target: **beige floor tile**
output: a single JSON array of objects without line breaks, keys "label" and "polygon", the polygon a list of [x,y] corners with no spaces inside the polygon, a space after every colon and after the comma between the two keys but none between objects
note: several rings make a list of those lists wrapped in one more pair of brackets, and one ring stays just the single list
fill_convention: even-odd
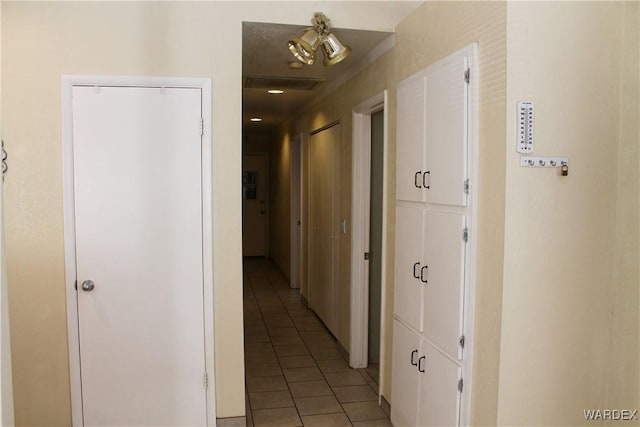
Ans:
[{"label": "beige floor tile", "polygon": [[352,370],[344,359],[327,359],[325,360],[319,360],[317,363],[322,372],[325,373],[344,372],[348,372]]},{"label": "beige floor tile", "polygon": [[274,363],[274,364],[278,362],[275,351],[271,349],[267,351],[253,351],[245,350],[245,365],[260,363]]},{"label": "beige floor tile", "polygon": [[329,384],[333,387],[343,386],[366,385],[366,382],[359,372],[352,370],[348,372],[344,372],[326,373],[325,377]]},{"label": "beige floor tile", "polygon": [[333,393],[331,389],[327,383],[323,380],[316,381],[312,381],[294,382],[288,384],[292,395],[294,398],[299,397],[306,397],[323,396],[332,395]]},{"label": "beige floor tile", "polygon": [[251,334],[245,334],[245,344],[248,343],[266,343],[270,342],[270,338],[268,334],[265,331],[261,333]]},{"label": "beige floor tile", "polygon": [[273,391],[249,393],[250,405],[253,410],[264,409],[271,409],[278,408],[293,407],[294,403],[288,390],[286,391]]},{"label": "beige floor tile", "polygon": [[287,384],[283,376],[250,377],[247,378],[247,390],[250,392],[279,391],[284,391],[288,390]]},{"label": "beige floor tile", "polygon": [[287,346],[275,346],[273,347],[278,357],[289,356],[302,356],[310,354],[305,345],[289,345]]},{"label": "beige floor tile", "polygon": [[317,367],[311,367],[307,368],[292,368],[283,370],[285,378],[288,383],[305,381],[322,380],[323,377],[320,371]]},{"label": "beige floor tile", "polygon": [[360,421],[379,420],[383,420],[387,418],[382,409],[378,406],[377,401],[372,402],[345,403],[342,405],[347,415],[352,422]]},{"label": "beige floor tile", "polygon": [[356,386],[347,386],[333,387],[333,390],[339,402],[344,403],[356,402],[371,401],[377,401],[377,396],[369,385],[358,385]]},{"label": "beige floor tile", "polygon": [[294,327],[284,327],[282,328],[273,328],[269,329],[269,332],[268,332],[271,337],[284,336],[292,336],[290,335],[298,336],[298,332],[296,328]]},{"label": "beige floor tile", "polygon": [[305,427],[351,427],[352,425],[349,420],[347,416],[343,413],[334,414],[312,415],[302,416],[302,420]]},{"label": "beige floor tile", "polygon": [[313,356],[317,360],[340,359],[344,359],[342,355],[336,348],[309,348],[309,350]]},{"label": "beige floor tile", "polygon": [[245,366],[245,373],[247,377],[273,376],[281,375],[282,372],[278,363],[265,363],[258,362],[254,363],[247,363]]},{"label": "beige floor tile", "polygon": [[300,346],[300,345],[304,346],[304,343],[301,338],[297,335],[291,335],[287,336],[272,336],[271,341],[274,346]]},{"label": "beige floor tile", "polygon": [[379,420],[362,421],[354,422],[353,425],[355,427],[393,427],[393,426],[389,419]]},{"label": "beige floor tile", "polygon": [[342,413],[342,408],[334,396],[322,396],[318,397],[309,397],[295,398],[295,403],[300,415],[315,415],[319,414]]},{"label": "beige floor tile", "polygon": [[285,356],[279,357],[279,361],[282,368],[292,368],[313,367],[317,366],[314,360],[311,356],[305,355],[307,356]]},{"label": "beige floor tile", "polygon": [[393,427],[393,424],[387,419],[385,420],[379,420],[361,421],[357,421],[353,423],[353,427]]},{"label": "beige floor tile", "polygon": [[301,420],[295,408],[280,408],[278,409],[265,409],[253,411],[253,421],[255,427],[298,427],[302,426]]}]

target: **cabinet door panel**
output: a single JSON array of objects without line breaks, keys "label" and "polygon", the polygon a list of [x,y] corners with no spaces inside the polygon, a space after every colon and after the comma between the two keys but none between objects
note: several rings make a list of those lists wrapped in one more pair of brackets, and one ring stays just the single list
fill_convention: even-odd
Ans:
[{"label": "cabinet door panel", "polygon": [[394,300],[394,313],[406,323],[419,332],[423,331],[423,306],[424,284],[414,276],[420,274],[420,268],[423,263],[423,210],[416,208],[398,206],[396,217],[396,250]]},{"label": "cabinet door panel", "polygon": [[419,361],[419,396],[417,425],[422,427],[431,426],[459,426],[460,401],[460,393],[457,386],[461,375],[461,368],[437,350],[428,341],[422,340],[421,345],[421,355]]},{"label": "cabinet door panel", "polygon": [[417,368],[413,363],[417,364],[420,348],[420,338],[403,325],[394,319],[393,352],[392,389],[391,414],[391,420],[394,426],[417,426],[416,421],[418,410],[418,382],[419,378]]},{"label": "cabinet door panel", "polygon": [[426,107],[426,164],[429,171],[429,188],[427,201],[431,203],[460,206],[466,206],[466,195],[464,189],[464,182],[467,176],[467,128],[468,118],[467,95],[467,85],[464,79],[464,73],[467,67],[467,57],[461,54],[457,54],[441,61],[429,68],[427,72]]},{"label": "cabinet door panel", "polygon": [[422,174],[425,170],[425,147],[424,143],[425,137],[424,133],[425,117],[425,82],[424,75],[418,75],[398,83],[397,102],[397,141],[396,196],[398,200],[424,202],[426,195],[422,182]]},{"label": "cabinet door panel", "polygon": [[466,245],[463,238],[463,232],[465,225],[465,219],[464,215],[431,211],[425,211],[425,222],[424,259],[428,266],[427,283],[424,290],[424,336],[431,340],[444,350],[453,358],[458,358],[462,356],[459,344],[459,338],[462,332],[464,284],[465,250]]}]

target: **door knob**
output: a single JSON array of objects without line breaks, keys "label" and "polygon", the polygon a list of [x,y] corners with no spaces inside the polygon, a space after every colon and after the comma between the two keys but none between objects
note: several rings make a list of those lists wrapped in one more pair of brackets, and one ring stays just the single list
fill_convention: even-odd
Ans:
[{"label": "door knob", "polygon": [[89,292],[93,290],[95,286],[94,282],[91,280],[86,280],[84,281],[83,281],[81,286],[83,291]]}]

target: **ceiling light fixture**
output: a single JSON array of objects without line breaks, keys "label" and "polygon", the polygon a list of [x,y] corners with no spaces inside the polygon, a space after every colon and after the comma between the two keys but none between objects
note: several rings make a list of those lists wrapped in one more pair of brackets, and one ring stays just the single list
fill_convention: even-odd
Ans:
[{"label": "ceiling light fixture", "polygon": [[263,119],[256,117],[254,117],[249,120],[252,122],[261,122],[262,120]]},{"label": "ceiling light fixture", "polygon": [[277,89],[272,89],[268,90],[268,93],[271,94],[283,94],[284,92],[283,90]]},{"label": "ceiling light fixture", "polygon": [[342,44],[338,39],[336,35],[330,31],[331,27],[330,21],[322,12],[316,12],[311,20],[313,27],[307,28],[301,36],[288,41],[288,46],[294,57],[304,64],[311,65],[315,62],[317,48],[321,45],[324,53],[323,65],[328,66],[336,64],[346,58],[351,51],[350,47]]}]

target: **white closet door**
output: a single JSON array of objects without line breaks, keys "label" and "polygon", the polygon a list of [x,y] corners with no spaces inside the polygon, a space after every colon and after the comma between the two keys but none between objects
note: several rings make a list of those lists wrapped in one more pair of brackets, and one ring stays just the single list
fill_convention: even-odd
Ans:
[{"label": "white closet door", "polygon": [[467,52],[462,52],[446,58],[427,69],[426,124],[426,161],[429,178],[428,202],[447,205],[466,206],[466,195],[464,189],[464,183],[467,178],[467,131],[468,117],[467,94],[468,86],[465,80],[465,72],[467,68]]},{"label": "white closet door", "polygon": [[465,248],[465,243],[463,239],[463,232],[465,225],[465,219],[464,215],[431,211],[426,211],[425,216],[425,261],[428,266],[427,282],[425,286],[424,301],[424,335],[446,351],[449,356],[453,358],[461,357],[459,338],[462,333]]},{"label": "white closet door", "polygon": [[419,390],[421,402],[418,406],[418,417],[416,425],[421,427],[436,426],[459,426],[460,395],[458,388],[458,382],[461,377],[461,368],[442,354],[426,340],[421,340],[421,353],[418,364],[420,378],[419,385]]},{"label": "white closet door", "polygon": [[394,426],[416,426],[416,419],[418,411],[419,397],[418,393],[419,383],[419,378],[417,368],[418,359],[420,355],[420,338],[412,332],[398,321],[394,319],[393,340],[393,366],[392,387],[391,420]]},{"label": "white closet door", "polygon": [[397,138],[396,154],[397,158],[396,179],[396,196],[398,200],[424,202],[426,194],[423,183],[425,168],[425,81],[424,75],[417,75],[399,83],[397,91]]},{"label": "white closet door", "polygon": [[187,426],[206,426],[205,353],[204,345],[201,172],[201,91],[197,89],[122,87],[73,87],[73,123],[75,226],[77,263],[78,311],[84,426]]},{"label": "white closet door", "polygon": [[339,216],[338,218],[339,189],[337,177],[337,157],[339,152],[341,132],[341,125],[336,125],[311,136],[309,144],[309,274],[308,300],[309,305],[333,334],[338,336],[339,302],[339,291],[336,277],[338,269]]},{"label": "white closet door", "polygon": [[421,275],[425,277],[426,270],[423,258],[423,240],[424,236],[423,225],[423,210],[418,208],[398,206],[396,212],[396,250],[394,300],[394,313],[406,323],[420,333],[423,329],[423,308],[422,304],[425,284],[420,279]]}]

